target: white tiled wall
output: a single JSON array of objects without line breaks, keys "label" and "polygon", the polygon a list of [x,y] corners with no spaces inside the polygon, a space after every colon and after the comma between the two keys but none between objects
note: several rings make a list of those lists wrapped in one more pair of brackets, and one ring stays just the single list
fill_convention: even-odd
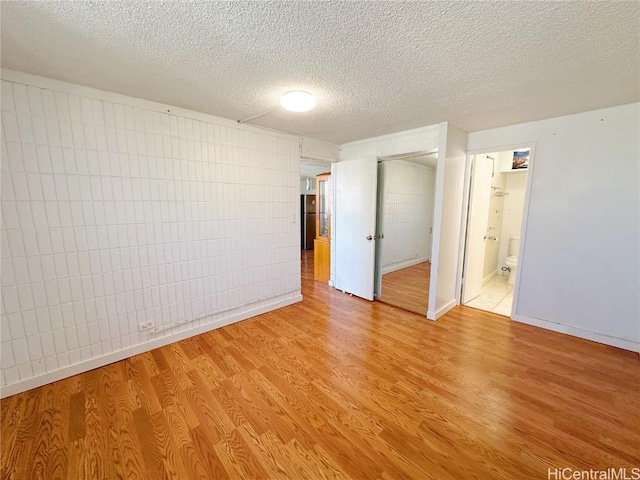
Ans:
[{"label": "white tiled wall", "polygon": [[392,160],[383,163],[383,230],[384,236],[382,258],[383,273],[424,261],[430,258],[431,252],[431,239],[430,228],[433,224],[433,206],[435,182],[435,169],[401,160]]},{"label": "white tiled wall", "polygon": [[[266,133],[199,114],[182,116],[155,109],[136,99],[112,101],[86,95],[87,89],[76,88],[86,96],[73,95],[73,85],[59,91],[14,82],[2,81],[2,124],[3,128],[1,187],[2,204],[1,257],[2,305],[1,336],[2,385],[9,385],[145,343],[157,338],[273,304],[277,300],[300,297],[299,246],[299,156],[297,138]],[[154,334],[139,331],[139,323],[153,319],[159,328],[209,312],[219,313]]]}]

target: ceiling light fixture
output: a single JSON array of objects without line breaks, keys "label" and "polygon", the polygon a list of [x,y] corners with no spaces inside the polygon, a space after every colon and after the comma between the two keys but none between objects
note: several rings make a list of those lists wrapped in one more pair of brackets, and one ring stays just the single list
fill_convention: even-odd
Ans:
[{"label": "ceiling light fixture", "polygon": [[283,94],[280,101],[280,106],[279,106],[268,111],[240,120],[236,122],[243,124],[260,117],[264,116],[282,108],[292,112],[306,112],[311,110],[316,106],[317,102],[315,96],[308,91],[300,90],[291,90]]},{"label": "ceiling light fixture", "polygon": [[315,97],[310,92],[301,90],[291,90],[282,95],[280,102],[281,106],[287,110],[294,112],[306,112],[312,110],[317,104]]}]

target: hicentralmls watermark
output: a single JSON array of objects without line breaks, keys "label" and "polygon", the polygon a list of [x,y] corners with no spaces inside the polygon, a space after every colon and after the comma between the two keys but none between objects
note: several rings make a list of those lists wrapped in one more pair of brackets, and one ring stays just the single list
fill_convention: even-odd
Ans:
[{"label": "hicentralmls watermark", "polygon": [[550,480],[640,480],[640,467],[628,468],[609,468],[602,470],[576,470],[572,468],[549,468],[547,479]]}]

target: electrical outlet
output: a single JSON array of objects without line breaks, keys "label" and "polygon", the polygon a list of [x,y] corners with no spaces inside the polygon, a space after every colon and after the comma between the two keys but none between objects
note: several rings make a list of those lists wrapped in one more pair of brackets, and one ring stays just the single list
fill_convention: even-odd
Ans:
[{"label": "electrical outlet", "polygon": [[142,331],[146,331],[151,329],[155,327],[155,323],[154,320],[148,320],[150,321],[143,322],[139,324],[139,330]]}]

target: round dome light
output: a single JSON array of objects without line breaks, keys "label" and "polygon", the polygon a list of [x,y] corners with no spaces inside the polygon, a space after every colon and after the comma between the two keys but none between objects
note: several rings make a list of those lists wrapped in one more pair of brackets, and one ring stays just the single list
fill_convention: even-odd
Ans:
[{"label": "round dome light", "polygon": [[293,90],[285,93],[281,98],[281,106],[286,109],[293,112],[305,112],[309,111],[315,107],[317,102],[314,96],[310,92],[301,90]]}]

